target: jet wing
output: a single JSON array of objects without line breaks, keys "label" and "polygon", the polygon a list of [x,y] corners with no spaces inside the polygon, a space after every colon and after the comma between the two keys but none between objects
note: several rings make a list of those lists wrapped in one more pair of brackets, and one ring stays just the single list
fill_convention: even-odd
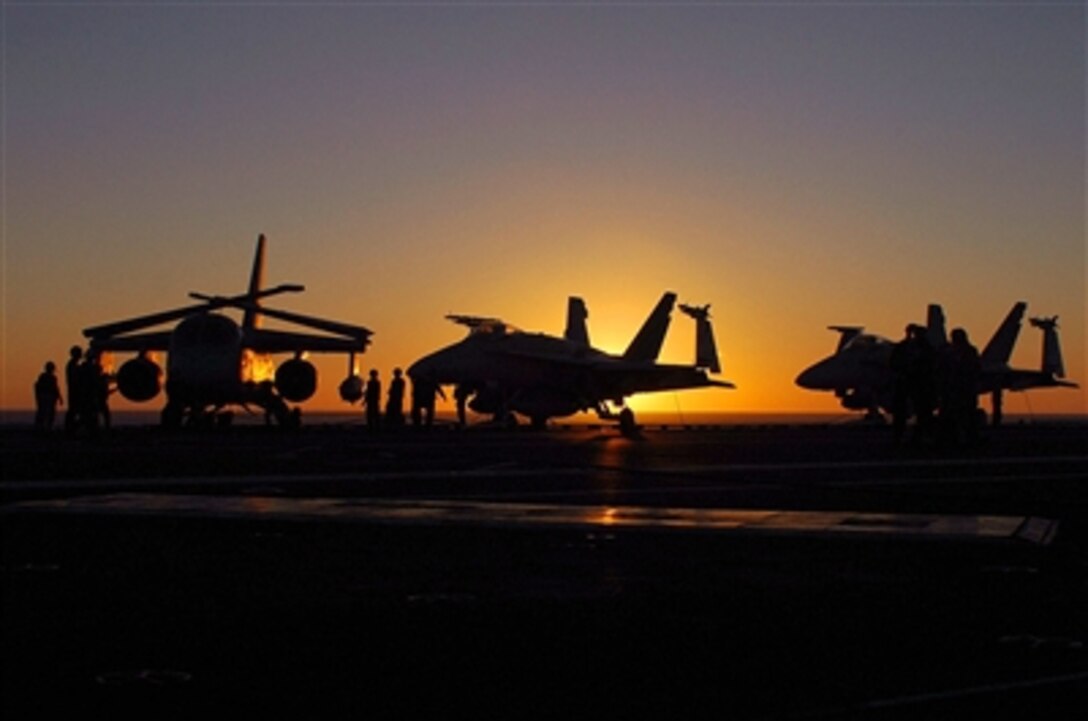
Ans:
[{"label": "jet wing", "polygon": [[646,371],[650,376],[664,377],[672,375],[681,375],[686,374],[691,376],[700,377],[706,381],[702,385],[733,389],[737,386],[729,381],[713,379],[703,369],[685,365],[658,364]]},{"label": "jet wing", "polygon": [[1056,378],[1052,374],[1035,370],[1017,369],[1013,368],[989,374],[984,373],[982,385],[984,391],[992,390],[997,387],[1014,391],[1022,391],[1034,388],[1051,387],[1062,387],[1079,388],[1077,383]]},{"label": "jet wing", "polygon": [[261,329],[251,332],[245,340],[245,347],[261,353],[300,352],[343,352],[347,353],[364,351],[369,342],[367,338],[357,339],[339,338],[301,333]]},{"label": "jet wing", "polygon": [[545,366],[572,371],[579,371],[592,376],[594,386],[605,391],[605,395],[626,395],[637,392],[661,391],[703,387],[736,388],[732,382],[711,379],[704,370],[687,365],[649,363],[640,361],[630,361],[602,354],[588,354],[582,357],[501,350],[492,352]]},{"label": "jet wing", "polygon": [[632,393],[673,390],[708,387],[736,388],[734,383],[710,378],[704,370],[687,365],[622,363],[606,363],[591,364],[590,368],[599,387],[619,389],[624,395]]}]

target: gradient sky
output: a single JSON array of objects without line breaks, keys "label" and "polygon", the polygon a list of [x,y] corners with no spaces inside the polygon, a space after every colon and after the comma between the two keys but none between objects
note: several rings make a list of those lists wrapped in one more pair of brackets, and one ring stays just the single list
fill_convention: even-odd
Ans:
[{"label": "gradient sky", "polygon": [[[188,290],[227,293],[244,291],[256,235],[269,235],[268,282],[304,282],[309,290],[275,305],[366,325],[376,332],[363,364],[384,373],[464,335],[442,317],[449,312],[497,315],[524,329],[562,332],[568,294],[586,298],[591,340],[608,350],[621,351],[664,289],[675,290],[684,302],[711,303],[724,374],[738,390],[667,394],[638,408],[746,411],[835,411],[835,398],[794,387],[796,373],[835,347],[828,324],[857,324],[896,338],[907,321],[923,321],[927,302],[943,303],[950,327],[965,326],[980,349],[1015,300],[1027,300],[1029,314],[1060,315],[1068,377],[1088,383],[1085,356],[1085,14],[1084,3],[786,3],[769,5],[700,3],[426,3],[413,6],[354,3],[5,3],[3,7],[3,298],[0,408],[30,408],[32,381],[47,358],[61,363],[86,326],[184,304]],[[1007,412],[1087,412],[1085,391],[1048,389],[1008,398]],[[694,344],[692,323],[677,314],[663,359],[690,363]],[[335,394],[345,362],[321,360],[322,387],[310,407],[342,408]],[[1013,363],[1036,368],[1042,340],[1025,324]]]}]

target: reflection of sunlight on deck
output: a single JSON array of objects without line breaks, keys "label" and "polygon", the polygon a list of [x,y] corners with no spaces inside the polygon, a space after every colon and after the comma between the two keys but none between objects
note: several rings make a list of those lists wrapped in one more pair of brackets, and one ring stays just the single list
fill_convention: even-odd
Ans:
[{"label": "reflection of sunlight on deck", "polygon": [[259,514],[270,514],[279,510],[280,504],[280,499],[263,496],[245,496],[240,499],[242,507],[249,512]]},{"label": "reflection of sunlight on deck", "polygon": [[124,493],[27,502],[26,507],[79,513],[136,514],[163,514],[167,517],[274,518],[315,521],[333,519],[374,524],[508,528],[574,528],[590,533],[607,528],[600,538],[611,538],[623,528],[635,531],[696,530],[702,533],[739,533],[749,536],[914,539],[977,540],[981,541],[1004,540],[1048,546],[1057,534],[1058,521],[1043,517],[894,513],[870,513],[855,511],[798,511],[771,509],[704,508],[647,506],[550,504],[394,499],[288,498]]},{"label": "reflection of sunlight on deck", "polygon": [[622,467],[631,453],[633,444],[631,440],[614,435],[615,431],[611,430],[603,431],[609,436],[597,439],[598,447],[598,453],[595,463],[602,466],[613,467]]},{"label": "reflection of sunlight on deck", "polygon": [[629,465],[632,451],[635,444],[631,440],[613,435],[616,432],[610,429],[592,440],[596,447],[597,453],[591,464],[604,472],[595,474],[598,478],[606,500],[614,497],[618,492],[622,491],[619,475],[607,471],[614,469],[622,469]]},{"label": "reflection of sunlight on deck", "polygon": [[601,525],[608,526],[613,525],[616,521],[616,516],[617,512],[615,508],[608,507],[603,509],[602,508],[598,517],[593,520]]}]

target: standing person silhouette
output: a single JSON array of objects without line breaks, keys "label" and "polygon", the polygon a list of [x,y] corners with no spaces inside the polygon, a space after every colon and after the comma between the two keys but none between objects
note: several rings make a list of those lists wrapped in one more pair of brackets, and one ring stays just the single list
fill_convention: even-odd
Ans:
[{"label": "standing person silhouette", "polygon": [[434,419],[436,396],[441,396],[445,401],[445,395],[440,386],[429,378],[421,377],[412,377],[412,424],[417,427],[432,427]]},{"label": "standing person silhouette", "polygon": [[376,432],[379,428],[381,423],[381,384],[378,372],[375,368],[369,371],[369,378],[365,386],[364,401],[365,410],[368,429],[372,432]]},{"label": "standing person silhouette", "polygon": [[34,385],[34,389],[36,405],[35,428],[40,431],[45,432],[51,431],[54,425],[56,410],[59,405],[63,405],[63,400],[56,375],[56,366],[51,360],[45,364],[43,371],[38,377]]},{"label": "standing person silhouette", "polygon": [[111,378],[103,369],[99,352],[93,349],[88,351],[80,367],[80,391],[82,398],[81,419],[92,437],[96,437],[101,423],[105,430],[109,431],[111,427],[111,415],[109,407],[109,396],[111,392]]},{"label": "standing person silhouette", "polygon": [[456,406],[457,419],[459,428],[465,428],[467,424],[467,408],[470,400],[477,392],[477,386],[470,383],[462,383],[455,386],[453,393]]},{"label": "standing person silhouette", "polygon": [[893,380],[892,401],[893,430],[895,442],[898,444],[902,439],[910,412],[910,399],[912,395],[910,369],[913,353],[913,332],[914,324],[905,327],[904,337],[895,344],[892,349],[889,362]]},{"label": "standing person silhouette", "polygon": [[912,437],[912,442],[919,443],[927,436],[932,437],[934,414],[937,404],[936,354],[926,335],[926,328],[919,325],[912,325],[912,350],[908,372],[908,384],[910,391],[910,400],[915,417],[915,431]]},{"label": "standing person silhouette", "polygon": [[978,351],[970,342],[966,331],[960,327],[952,331],[949,344],[941,358],[941,405],[940,412],[942,440],[954,444],[975,442],[978,422],[978,383],[981,372],[981,364]]},{"label": "standing person silhouette", "polygon": [[404,417],[403,406],[405,390],[405,382],[400,368],[395,368],[393,372],[393,378],[390,384],[387,401],[385,416],[385,422],[388,427],[395,428],[402,426],[404,422]]},{"label": "standing person silhouette", "polygon": [[83,421],[80,415],[85,405],[84,394],[84,388],[82,382],[83,375],[81,370],[82,350],[80,346],[76,345],[71,347],[69,353],[70,357],[65,366],[65,375],[68,400],[68,406],[64,421],[64,428],[67,434],[74,434]]}]

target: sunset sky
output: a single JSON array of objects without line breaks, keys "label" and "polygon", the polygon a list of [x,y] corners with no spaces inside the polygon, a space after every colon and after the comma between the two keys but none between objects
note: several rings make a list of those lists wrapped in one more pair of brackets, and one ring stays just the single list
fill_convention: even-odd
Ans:
[{"label": "sunset sky", "polygon": [[[3,8],[3,262],[0,409],[32,407],[31,385],[46,359],[62,363],[86,326],[185,304],[188,292],[242,293],[258,233],[269,236],[268,283],[303,282],[308,292],[268,304],[365,325],[376,333],[362,366],[388,372],[464,335],[442,317],[450,312],[498,316],[526,330],[562,332],[568,294],[587,300],[591,341],[621,352],[664,289],[685,302],[711,305],[724,374],[738,390],[670,393],[636,408],[773,412],[838,410],[835,398],[795,387],[796,373],[835,348],[828,324],[856,324],[897,339],[907,321],[924,321],[927,302],[942,302],[950,327],[964,326],[980,349],[1015,301],[1027,301],[1029,315],[1059,315],[1068,378],[1085,384],[1086,13],[1084,3],[420,3],[4,3]],[[1050,389],[1008,396],[1006,412],[1088,413],[1085,390]],[[336,410],[344,360],[320,360],[322,387],[307,407]],[[676,313],[663,360],[690,363],[695,339],[691,320]],[[1037,368],[1042,338],[1025,323],[1013,365]]]}]

